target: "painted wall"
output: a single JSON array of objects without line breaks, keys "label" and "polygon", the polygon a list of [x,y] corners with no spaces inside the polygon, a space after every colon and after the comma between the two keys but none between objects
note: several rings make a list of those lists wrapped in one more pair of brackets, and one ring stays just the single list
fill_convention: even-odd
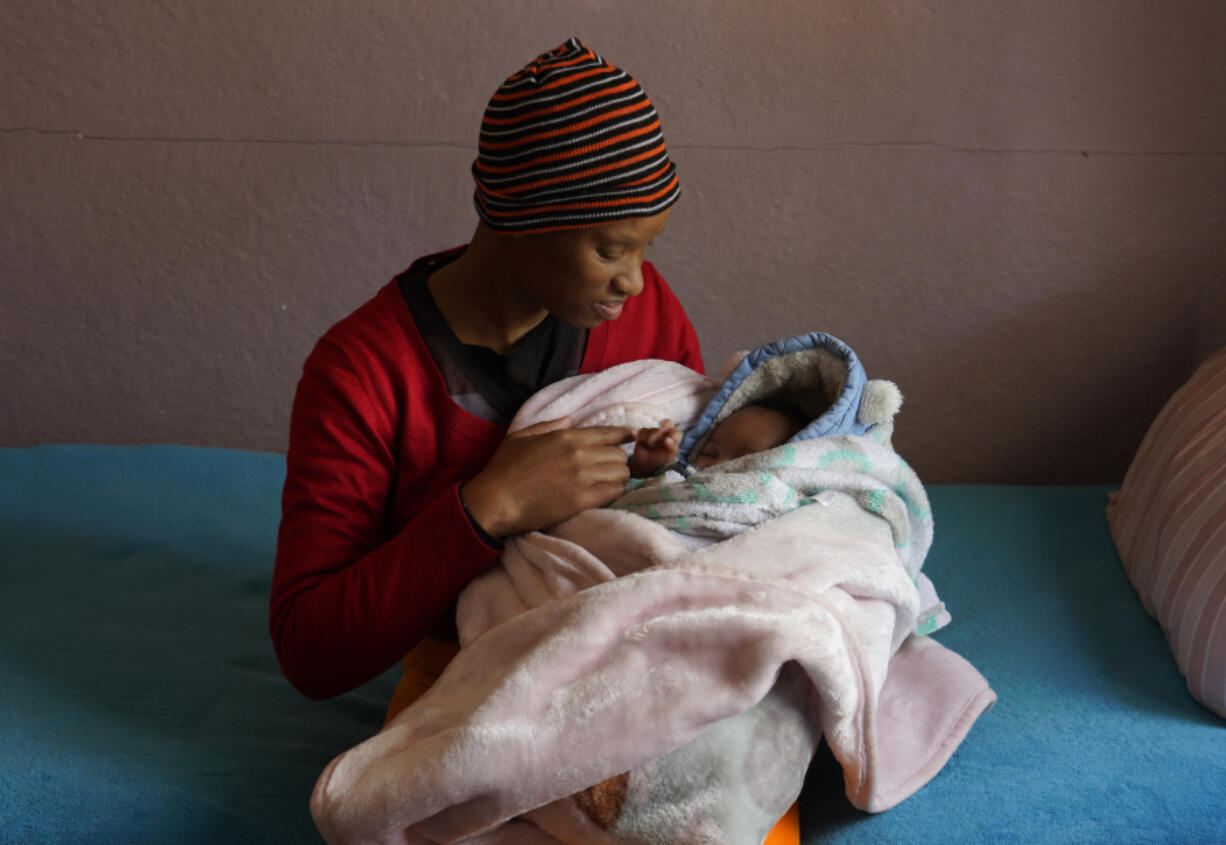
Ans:
[{"label": "painted wall", "polygon": [[573,34],[637,76],[659,108],[684,195],[652,257],[688,307],[713,370],[734,350],[815,328],[836,334],[856,347],[870,375],[896,380],[906,396],[896,444],[927,481],[1117,481],[1151,417],[1192,367],[1226,339],[1226,8],[1214,0],[1039,0],[1021,3],[781,0],[777,2],[604,0],[198,2],[45,0],[0,5],[0,445],[61,441],[168,442],[282,450],[299,367],[318,335],[420,254],[467,240],[474,224],[468,174],[482,107],[504,76]]}]

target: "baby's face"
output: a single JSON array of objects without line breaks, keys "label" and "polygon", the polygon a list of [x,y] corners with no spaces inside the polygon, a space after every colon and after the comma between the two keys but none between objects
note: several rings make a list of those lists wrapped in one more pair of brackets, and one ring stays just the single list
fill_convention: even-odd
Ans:
[{"label": "baby's face", "polygon": [[749,454],[782,445],[802,427],[790,416],[781,412],[758,406],[751,406],[741,409],[731,415],[716,427],[693,462],[700,470]]}]

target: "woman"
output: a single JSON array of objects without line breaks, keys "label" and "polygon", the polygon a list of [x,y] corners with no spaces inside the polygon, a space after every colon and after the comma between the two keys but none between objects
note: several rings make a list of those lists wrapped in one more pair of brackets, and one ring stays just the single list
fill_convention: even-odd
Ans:
[{"label": "woman", "polygon": [[505,80],[486,107],[473,174],[479,223],[469,245],[422,258],[322,337],[308,359],[294,401],[269,624],[282,672],[301,693],[319,700],[346,692],[384,672],[430,634],[447,637],[455,596],[500,553],[500,537],[550,526],[586,508],[604,505],[621,492],[629,471],[619,444],[633,439],[631,430],[618,427],[571,429],[567,420],[551,421],[505,438],[506,425],[526,396],[557,379],[643,358],[663,358],[702,370],[698,339],[680,304],[643,254],[664,228],[680,188],[653,107],[635,80],[573,38]]},{"label": "woman", "polygon": [[[282,671],[298,690],[314,699],[339,695],[369,681],[403,658],[405,673],[389,708],[388,719],[427,688],[455,652],[454,601],[465,585],[499,555],[503,536],[549,527],[587,508],[603,506],[622,493],[629,472],[622,444],[635,439],[633,430],[614,426],[574,429],[562,418],[506,436],[506,426],[526,397],[558,379],[648,357],[675,361],[703,371],[698,339],[679,302],[643,254],[665,227],[680,188],[654,109],[636,81],[573,38],[506,79],[486,107],[473,174],[479,223],[469,245],[420,259],[321,339],[306,362],[294,403],[269,624]],[[767,842],[799,842],[795,806]]]}]

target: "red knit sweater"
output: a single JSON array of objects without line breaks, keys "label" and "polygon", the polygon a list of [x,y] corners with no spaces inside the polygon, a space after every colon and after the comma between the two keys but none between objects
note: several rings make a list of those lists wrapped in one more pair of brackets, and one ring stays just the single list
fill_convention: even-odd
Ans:
[{"label": "red knit sweater", "polygon": [[[500,554],[477,537],[461,506],[457,486],[482,470],[506,433],[506,428],[475,417],[453,403],[394,280],[361,308],[328,330],[307,359],[293,406],[282,510],[270,604],[270,631],[283,673],[300,692],[315,699],[344,693],[384,672],[409,651],[448,611],[465,585]],[[632,360],[659,357],[703,370],[696,333],[676,298],[650,263],[643,264],[644,291],[627,301],[621,317],[591,330],[580,370],[586,374]]]}]

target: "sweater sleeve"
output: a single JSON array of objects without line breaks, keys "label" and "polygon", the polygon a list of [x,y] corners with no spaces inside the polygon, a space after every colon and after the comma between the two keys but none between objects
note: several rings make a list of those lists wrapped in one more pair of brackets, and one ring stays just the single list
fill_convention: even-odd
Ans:
[{"label": "sweater sleeve", "polygon": [[466,584],[499,553],[479,539],[465,513],[454,482],[417,510],[400,530],[387,537],[388,513],[398,472],[413,471],[396,465],[397,425],[385,407],[373,401],[343,352],[324,339],[307,360],[294,402],[270,607],[270,630],[281,669],[294,687],[308,697],[322,699],[349,691],[388,669],[434,626]]}]

